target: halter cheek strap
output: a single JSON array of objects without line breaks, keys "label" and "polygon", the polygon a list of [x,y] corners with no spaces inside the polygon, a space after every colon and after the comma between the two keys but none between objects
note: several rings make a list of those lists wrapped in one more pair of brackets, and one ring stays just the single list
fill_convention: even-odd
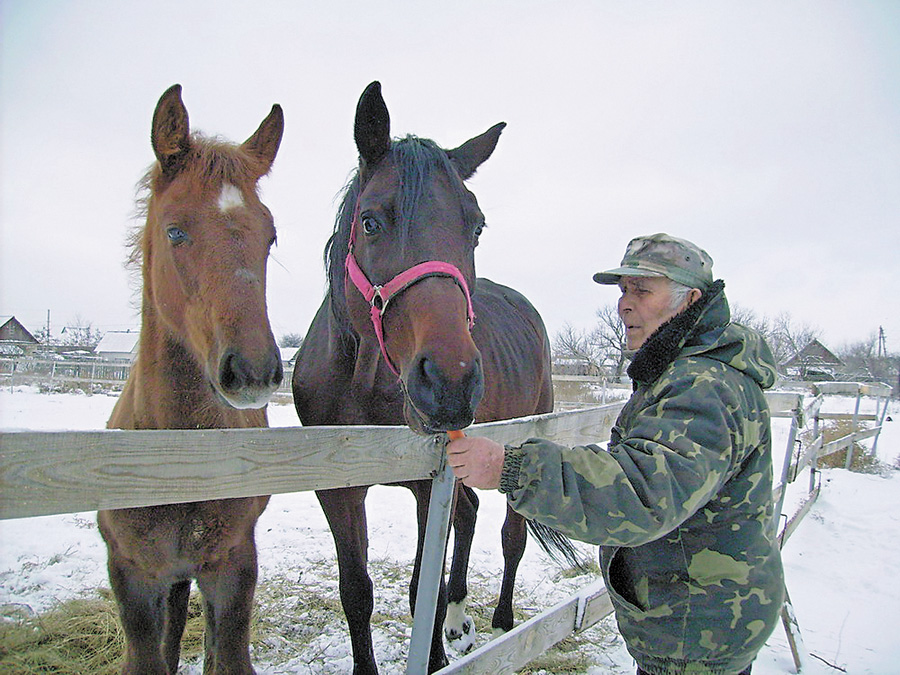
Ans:
[{"label": "halter cheek strap", "polygon": [[349,279],[370,305],[370,315],[384,360],[395,375],[400,376],[399,372],[388,355],[384,341],[383,326],[383,316],[391,300],[406,289],[424,278],[439,276],[451,277],[464,293],[467,304],[467,317],[469,329],[473,328],[475,318],[471,296],[465,279],[459,269],[452,264],[440,261],[430,261],[418,264],[400,273],[383,285],[373,285],[360,267],[353,253],[353,234],[355,234],[356,219],[354,219],[353,228],[348,254],[345,260],[345,271]]}]

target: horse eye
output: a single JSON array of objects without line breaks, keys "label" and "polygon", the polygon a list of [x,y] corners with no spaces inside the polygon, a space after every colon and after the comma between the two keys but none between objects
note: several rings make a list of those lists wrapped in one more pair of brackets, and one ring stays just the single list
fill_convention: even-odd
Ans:
[{"label": "horse eye", "polygon": [[171,243],[175,245],[181,244],[189,240],[187,233],[179,227],[172,226],[166,229],[167,236]]},{"label": "horse eye", "polygon": [[370,216],[362,216],[362,224],[363,232],[367,235],[372,235],[379,231],[381,227],[379,222],[374,218]]},{"label": "horse eye", "polygon": [[483,224],[476,227],[473,233],[473,237],[474,245],[477,246],[479,242],[480,237],[484,228]]}]

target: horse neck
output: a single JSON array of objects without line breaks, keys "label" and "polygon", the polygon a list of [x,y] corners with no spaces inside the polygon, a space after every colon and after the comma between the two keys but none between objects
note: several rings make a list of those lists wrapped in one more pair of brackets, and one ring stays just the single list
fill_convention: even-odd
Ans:
[{"label": "horse neck", "polygon": [[146,302],[143,310],[139,349],[130,377],[121,398],[127,410],[117,411],[119,420],[128,424],[127,428],[189,429],[196,428],[267,427],[265,410],[237,410],[218,400],[206,378],[203,369],[177,337],[171,334]]}]

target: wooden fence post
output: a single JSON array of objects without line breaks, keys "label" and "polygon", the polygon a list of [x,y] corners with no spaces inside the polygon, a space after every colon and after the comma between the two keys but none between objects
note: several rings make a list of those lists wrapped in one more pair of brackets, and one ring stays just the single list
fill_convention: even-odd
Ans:
[{"label": "wooden fence post", "polygon": [[[854,413],[853,414],[851,425],[851,433],[854,434],[858,431],[858,422],[859,412],[862,395],[862,391],[861,387],[858,387]],[[852,463],[854,446],[854,442],[852,439],[847,448],[847,454],[844,469],[849,470]]]},{"label": "wooden fence post", "polygon": [[[889,401],[888,397],[878,397],[878,401],[883,401],[884,404],[877,422],[879,429],[883,427],[887,413]],[[871,451],[872,456],[876,455],[878,440],[880,436],[880,432],[874,438]],[[878,416],[878,407],[876,404],[876,416]]]},{"label": "wooden fence post", "polygon": [[[818,452],[815,457],[813,457],[810,463],[810,469],[809,492],[813,492],[816,485],[816,475],[818,471]],[[813,420],[813,442],[820,437],[820,421],[819,412],[817,408]]]},{"label": "wooden fence post", "polygon": [[776,502],[773,521],[774,521],[774,534],[777,538],[779,524],[781,519],[781,513],[789,479],[790,467],[793,456],[793,450],[797,435],[798,427],[798,412],[795,410],[792,418],[788,441],[782,468],[780,489],[780,493]]},{"label": "wooden fence post", "polygon": [[[782,470],[780,490],[774,514],[774,533],[775,541],[782,545],[784,541],[779,535],[779,524],[781,520],[782,510],[788,485],[796,476],[790,478],[790,468],[793,457],[793,450],[803,412],[803,400],[802,395],[791,417],[791,425]],[[784,589],[785,595],[781,612],[782,616],[782,621],[791,650],[795,666],[799,673],[802,667],[805,653],[803,645],[798,622],[788,594],[787,586],[785,581]]]},{"label": "wooden fence post", "polygon": [[796,670],[799,674],[804,666],[806,651],[802,639],[799,625],[785,584],[785,597],[782,609],[782,620],[791,651]]}]

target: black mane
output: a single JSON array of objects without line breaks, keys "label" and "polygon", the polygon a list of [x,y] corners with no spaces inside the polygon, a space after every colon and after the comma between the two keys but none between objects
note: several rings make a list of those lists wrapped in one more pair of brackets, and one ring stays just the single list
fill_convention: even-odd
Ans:
[{"label": "black mane", "polygon": [[[419,202],[434,172],[443,171],[457,180],[451,180],[458,198],[463,203],[465,191],[464,185],[447,153],[432,140],[409,135],[404,138],[394,140],[387,155],[392,158],[399,171],[400,193],[397,200],[396,224],[400,231],[401,255],[408,239],[408,234],[416,219]],[[345,261],[349,248],[349,241],[357,200],[361,190],[359,170],[357,169],[344,189],[344,193],[337,211],[334,230],[325,247],[324,256],[330,301],[332,312],[344,332],[349,331],[349,321],[346,310],[344,294]]]}]

